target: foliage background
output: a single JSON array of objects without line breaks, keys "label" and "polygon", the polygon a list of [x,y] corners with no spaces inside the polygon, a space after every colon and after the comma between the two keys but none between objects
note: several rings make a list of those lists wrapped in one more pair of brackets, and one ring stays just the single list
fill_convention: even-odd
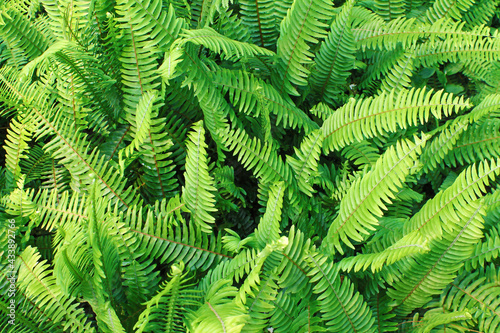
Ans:
[{"label": "foliage background", "polygon": [[[371,1],[287,0],[73,0],[6,0],[0,6],[0,120],[3,164],[0,169],[1,199],[1,330],[7,332],[378,332],[500,332],[500,272],[497,265],[500,248],[500,192],[497,179],[500,169],[500,49],[498,0],[375,0]],[[15,326],[9,323],[9,277],[13,269],[17,281]],[[15,220],[15,255],[9,258],[9,240],[10,220]]]}]

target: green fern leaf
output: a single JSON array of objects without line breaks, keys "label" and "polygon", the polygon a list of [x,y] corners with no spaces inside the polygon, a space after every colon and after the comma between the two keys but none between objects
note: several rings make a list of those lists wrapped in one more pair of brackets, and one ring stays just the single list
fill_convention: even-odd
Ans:
[{"label": "green fern leaf", "polygon": [[310,63],[313,56],[307,43],[316,42],[326,36],[325,30],[328,26],[324,23],[332,14],[332,5],[331,1],[325,0],[299,0],[294,2],[280,26],[280,36],[277,43],[278,55],[282,61],[279,64],[279,70],[280,76],[279,81],[275,85],[280,94],[284,92],[294,95],[299,95],[292,84],[303,86],[307,84],[307,78],[310,72],[305,66]]},{"label": "green fern leaf", "polygon": [[285,189],[284,182],[277,182],[272,185],[270,189],[269,197],[266,208],[266,212],[262,218],[255,232],[255,236],[260,248],[264,248],[266,245],[278,240],[280,235],[280,226],[281,214]]},{"label": "green fern leaf", "polygon": [[311,198],[315,190],[311,187],[315,183],[314,179],[318,174],[318,162],[321,151],[322,137],[322,132],[319,128],[305,138],[301,145],[300,150],[295,147],[295,152],[298,158],[287,156],[287,162],[293,169],[296,177],[299,189]]},{"label": "green fern leaf", "polygon": [[446,116],[470,106],[468,100],[439,91],[434,94],[428,92],[424,89],[414,89],[410,90],[402,90],[396,97],[394,89],[390,94],[383,94],[374,98],[352,100],[329,117],[322,126],[324,137],[323,149],[326,154],[334,149],[338,150],[353,142],[360,141],[390,132],[395,132],[400,128],[404,128],[428,121],[430,111],[439,120],[443,114]]},{"label": "green fern leaf", "polygon": [[332,253],[335,247],[342,254],[343,250],[340,240],[348,246],[354,248],[348,237],[356,241],[361,241],[365,238],[361,234],[368,234],[367,229],[371,229],[378,223],[376,216],[381,217],[383,214],[381,209],[386,209],[383,201],[390,203],[395,196],[396,191],[402,184],[407,176],[415,171],[414,161],[421,152],[426,140],[425,135],[422,140],[415,137],[415,144],[408,140],[398,142],[396,146],[388,149],[379,159],[373,169],[362,177],[357,179],[341,202],[339,214],[328,230],[327,245]]},{"label": "green fern leaf", "polygon": [[392,289],[388,289],[388,295],[395,301],[391,304],[397,307],[396,314],[405,315],[409,313],[414,309],[422,306],[430,300],[432,295],[438,294],[454,279],[459,268],[463,265],[462,260],[468,258],[472,253],[474,244],[483,236],[481,230],[483,222],[484,207],[476,201],[467,205],[467,212],[453,228],[439,240],[433,240],[429,245],[431,250],[426,254],[418,255],[415,259],[415,264],[409,265],[404,274],[404,278],[394,284]]},{"label": "green fern leaf", "polygon": [[355,53],[355,44],[353,35],[351,29],[351,22],[350,14],[354,4],[354,0],[351,0],[344,4],[340,13],[337,15],[325,40],[322,44],[315,59],[316,66],[311,76],[311,82],[315,88],[319,91],[319,95],[328,103],[333,104],[340,90],[346,84],[346,80],[350,74],[349,70],[354,67]]},{"label": "green fern leaf", "polygon": [[317,253],[312,253],[305,256],[310,267],[308,274],[311,278],[311,281],[316,283],[313,289],[318,296],[322,317],[328,329],[335,331],[354,332],[370,332],[373,328],[374,320],[370,309],[359,293],[354,293],[351,282],[346,278],[341,281],[337,268],[325,257]]},{"label": "green fern leaf", "polygon": [[457,178],[451,187],[438,193],[422,207],[420,211],[411,218],[405,225],[405,234],[417,230],[430,239],[442,237],[444,231],[449,232],[469,214],[469,210],[465,209],[466,203],[473,201],[481,197],[486,190],[485,186],[488,186],[490,179],[494,179],[500,172],[500,160],[492,160],[491,163],[485,161],[473,165],[464,170]]},{"label": "green fern leaf", "polygon": [[209,233],[212,227],[207,223],[215,223],[215,219],[210,212],[216,212],[214,194],[216,189],[213,185],[213,180],[208,171],[208,163],[206,150],[207,146],[204,139],[205,132],[202,121],[194,124],[192,132],[188,135],[190,140],[186,145],[187,149],[185,181],[186,186],[182,188],[183,197],[183,201],[191,212],[192,221],[199,225],[203,231]]}]

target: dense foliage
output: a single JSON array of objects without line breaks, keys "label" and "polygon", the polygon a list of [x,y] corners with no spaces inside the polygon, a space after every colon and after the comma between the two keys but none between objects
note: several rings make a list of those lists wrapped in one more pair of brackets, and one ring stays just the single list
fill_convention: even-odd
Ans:
[{"label": "dense foliage", "polygon": [[[4,0],[0,5],[0,120],[3,164],[0,170],[0,277],[1,332],[356,332],[500,332],[500,185],[500,17],[499,0],[374,0],[368,1],[293,0]],[[15,307],[15,320],[8,316]]]}]

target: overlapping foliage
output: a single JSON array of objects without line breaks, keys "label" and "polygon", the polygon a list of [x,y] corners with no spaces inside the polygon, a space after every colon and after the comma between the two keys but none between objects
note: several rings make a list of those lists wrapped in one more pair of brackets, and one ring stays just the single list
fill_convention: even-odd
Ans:
[{"label": "overlapping foliage", "polygon": [[[177,1],[167,0],[4,0],[0,5],[0,135],[4,162],[0,168],[0,303],[2,332],[359,332],[500,332],[500,182],[500,9],[498,0],[371,1],[291,0]],[[8,292],[13,275],[17,278],[15,295]],[[15,303],[15,320],[8,317],[11,302]]]}]

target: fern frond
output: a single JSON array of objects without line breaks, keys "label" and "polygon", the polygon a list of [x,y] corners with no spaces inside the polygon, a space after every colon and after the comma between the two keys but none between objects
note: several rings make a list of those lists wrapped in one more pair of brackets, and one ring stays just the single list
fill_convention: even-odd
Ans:
[{"label": "fern frond", "polygon": [[61,2],[54,0],[43,1],[44,8],[50,20],[50,27],[55,37],[59,40],[64,40],[73,41],[83,46],[85,37],[89,38],[92,35],[84,36],[84,34],[90,26],[90,22],[92,18],[89,14],[91,7],[91,1],[85,0],[80,0],[72,2]]},{"label": "fern frond", "polygon": [[422,319],[416,326],[415,333],[423,333],[430,332],[434,329],[439,329],[439,326],[444,325],[445,328],[449,326],[446,325],[449,324],[462,321],[466,321],[472,319],[472,316],[469,310],[456,311],[449,313],[439,313],[443,311],[440,309],[437,311],[427,311]]},{"label": "fern frond", "polygon": [[182,86],[193,86],[194,90],[194,94],[198,100],[204,116],[204,123],[211,135],[212,139],[216,142],[217,146],[219,160],[223,160],[224,156],[222,150],[222,140],[219,131],[227,127],[227,117],[234,118],[234,112],[229,104],[223,97],[219,90],[212,83],[207,66],[195,55],[197,51],[194,45],[188,44],[184,53],[184,61],[181,63],[184,73],[188,74]]},{"label": "fern frond", "polygon": [[238,292],[236,288],[229,285],[228,280],[219,280],[208,290],[204,298],[204,305],[200,307],[194,315],[191,321],[192,328],[193,333],[202,333],[206,332],[223,333],[239,333],[249,318],[245,308],[241,305],[235,302],[234,298]]},{"label": "fern frond", "polygon": [[164,128],[166,122],[165,118],[155,117],[152,121],[151,127],[149,133],[149,142],[144,143],[141,149],[139,160],[142,165],[143,174],[141,179],[145,182],[142,190],[151,202],[157,199],[168,198],[172,197],[178,193],[178,185],[175,177],[176,173],[173,164],[171,151],[173,147],[173,143],[167,138],[169,133]]},{"label": "fern frond", "polygon": [[318,162],[321,151],[322,137],[322,131],[319,129],[314,131],[303,140],[300,149],[294,148],[297,158],[293,157],[287,156],[287,163],[291,166],[294,171],[299,189],[311,198],[315,190],[311,187],[315,182],[314,178],[318,175]]},{"label": "fern frond", "polygon": [[247,302],[248,306],[248,313],[250,317],[241,332],[246,333],[254,332],[259,333],[263,331],[268,325],[269,320],[271,316],[271,313],[274,309],[274,304],[277,294],[278,287],[275,282],[276,276],[271,275],[262,280],[258,289],[254,292],[254,296],[251,296]]},{"label": "fern frond", "polygon": [[176,13],[171,3],[166,10],[162,5],[162,1],[156,0],[141,1],[137,0],[123,0],[121,4],[120,10],[127,13],[128,16],[134,19],[134,22],[141,23],[141,30],[148,31],[148,36],[161,51],[167,51],[172,43],[178,36],[185,24],[184,20],[176,18]]},{"label": "fern frond", "polygon": [[264,47],[272,49],[275,45],[275,41],[278,37],[278,22],[275,16],[275,2],[267,0],[257,0],[253,1],[245,0],[239,1],[240,7],[240,12],[243,24],[248,27],[252,39],[254,43]]},{"label": "fern frond", "polygon": [[492,227],[487,234],[485,232],[485,239],[475,245],[474,250],[472,255],[464,261],[464,266],[467,271],[471,271],[478,268],[480,266],[485,267],[487,263],[490,263],[500,256],[500,230],[496,227]]},{"label": "fern frond", "polygon": [[397,323],[390,320],[396,315],[390,313],[393,308],[388,305],[390,298],[377,292],[377,294],[368,299],[367,302],[371,309],[375,320],[374,326],[378,327],[376,333],[391,332],[397,330]]},{"label": "fern frond", "polygon": [[482,269],[472,272],[465,272],[456,278],[442,294],[441,304],[452,311],[463,311],[466,309],[470,309],[474,321],[477,321],[479,329],[485,332],[494,332],[500,328],[500,295],[497,287],[498,283],[498,270],[494,265],[490,265],[486,269]]},{"label": "fern frond", "polygon": [[437,64],[441,64],[447,61],[454,62],[462,62],[467,63],[473,60],[481,62],[486,61],[492,62],[500,60],[498,53],[500,46],[500,39],[498,35],[498,31],[495,31],[491,34],[486,35],[475,33],[468,37],[467,34],[454,36],[449,37],[443,40],[429,41],[416,47],[415,56],[415,66],[432,67]]},{"label": "fern frond", "polygon": [[360,270],[366,270],[371,266],[372,273],[381,270],[384,265],[390,265],[408,256],[429,251],[427,244],[427,240],[418,233],[410,233],[399,240],[389,247],[380,252],[376,253],[358,254],[358,255],[346,258],[340,261],[338,265],[340,269],[349,272],[354,269],[354,273]]},{"label": "fern frond", "polygon": [[484,208],[478,201],[472,201],[465,205],[468,211],[461,217],[459,222],[453,226],[449,232],[443,235],[442,239],[435,239],[429,243],[430,252],[418,255],[415,259],[415,264],[409,266],[404,273],[404,278],[394,284],[392,289],[388,289],[388,295],[395,301],[391,304],[397,307],[395,312],[400,315],[405,315],[428,302],[432,295],[438,294],[454,279],[459,268],[463,265],[462,260],[468,258],[472,253],[474,245],[482,236],[481,228],[483,223]]},{"label": "fern frond", "polygon": [[272,185],[269,192],[269,197],[266,208],[266,211],[261,220],[255,232],[255,236],[260,248],[264,248],[266,245],[278,240],[281,232],[280,229],[281,214],[285,189],[284,182],[277,182]]},{"label": "fern frond", "polygon": [[7,134],[4,146],[6,153],[6,161],[5,165],[6,169],[6,184],[7,188],[14,188],[21,175],[21,159],[26,158],[26,151],[28,147],[28,143],[31,139],[33,128],[29,118],[20,113],[19,113],[18,117],[11,120],[10,127]]},{"label": "fern frond", "polygon": [[323,22],[329,19],[332,15],[333,6],[331,1],[327,0],[301,0],[295,1],[280,25],[280,36],[277,42],[277,53],[281,60],[279,63],[279,73],[280,77],[275,86],[281,95],[284,92],[293,95],[299,95],[293,85],[303,86],[307,84],[307,78],[310,72],[305,66],[311,62],[313,55],[309,50],[310,48],[307,43],[314,43],[326,36],[326,31],[327,25]]},{"label": "fern frond", "polygon": [[430,170],[436,169],[444,160],[449,152],[453,150],[456,143],[462,133],[469,127],[467,122],[458,120],[450,124],[446,124],[441,132],[424,150],[421,156],[421,160],[423,164],[422,172],[427,172]]},{"label": "fern frond", "polygon": [[144,22],[152,22],[145,19],[145,12],[130,10],[134,0],[118,0],[116,6],[116,11],[119,16],[118,20],[120,29],[124,35],[121,41],[123,47],[120,60],[122,67],[122,79],[125,109],[126,113],[133,118],[135,115],[135,109],[143,93],[147,91],[156,89],[159,85],[158,75],[155,70],[156,68],[157,51],[149,47],[151,43],[150,37],[153,29],[153,25]]},{"label": "fern frond", "polygon": [[375,7],[377,14],[378,14],[387,21],[391,21],[392,20],[403,16],[405,12],[405,7],[404,9],[405,1],[403,0],[375,0]]},{"label": "fern frond", "polygon": [[346,2],[343,6],[340,13],[336,16],[334,21],[331,26],[331,30],[325,40],[322,44],[315,59],[316,66],[311,76],[310,80],[313,86],[319,93],[320,97],[330,104],[334,104],[333,102],[339,93],[339,89],[346,85],[346,81],[350,74],[350,70],[354,67],[355,55],[355,43],[351,28],[351,11],[354,5],[354,0]]},{"label": "fern frond", "polygon": [[278,281],[281,288],[284,288],[291,293],[301,293],[306,294],[310,291],[311,287],[309,283],[311,278],[308,275],[307,263],[304,258],[311,251],[315,251],[314,246],[311,241],[311,239],[306,238],[300,230],[296,230],[295,225],[291,226],[288,236],[288,245],[283,249],[282,253],[283,257],[280,264],[277,269],[277,271],[280,275]]},{"label": "fern frond", "polygon": [[500,157],[500,151],[498,148],[500,145],[500,119],[489,119],[480,124],[475,124],[471,126],[461,134],[455,145],[444,158],[444,162],[448,165],[454,166],[474,163],[486,159],[494,159]]},{"label": "fern frond", "polygon": [[347,277],[341,281],[337,268],[325,257],[318,253],[311,253],[305,257],[310,267],[308,273],[311,278],[311,282],[315,283],[313,289],[314,293],[319,295],[318,299],[321,311],[323,313],[322,318],[328,328],[333,331],[354,332],[368,332],[373,329],[374,319],[370,309],[362,297],[357,291],[355,294],[351,283]]},{"label": "fern frond", "polygon": [[236,41],[218,33],[210,27],[206,27],[206,28],[194,30],[186,30],[181,34],[182,38],[180,42],[181,44],[189,42],[198,45],[202,45],[208,48],[215,53],[222,54],[224,59],[232,60],[255,56],[257,55],[270,56],[274,55],[274,52],[268,50],[257,46],[253,44]]},{"label": "fern frond", "polygon": [[53,322],[61,322],[61,324],[75,332],[95,332],[95,330],[86,319],[83,309],[77,307],[73,297],[68,297],[63,294],[59,286],[55,283],[55,279],[49,266],[45,261],[39,262],[40,254],[33,248],[27,247],[19,256],[15,263],[18,268],[18,287],[28,298],[36,298],[35,304],[44,311],[47,317]]},{"label": "fern frond", "polygon": [[154,105],[158,100],[158,92],[153,90],[154,91],[145,91],[138,102],[134,121],[131,125],[130,130],[133,136],[133,140],[126,148],[119,152],[120,158],[123,152],[128,158],[134,150],[138,150],[145,140],[150,136],[151,130],[151,125],[153,108],[157,109],[161,105]]},{"label": "fern frond", "polygon": [[49,45],[49,43],[43,33],[40,32],[26,17],[15,11],[9,10],[11,11],[4,11],[0,12],[0,38],[6,41],[10,44],[10,48],[17,48],[23,50],[24,55],[30,60],[34,59],[45,51]]},{"label": "fern frond", "polygon": [[470,7],[474,4],[475,0],[456,0],[452,1],[448,0],[436,0],[432,6],[425,13],[427,20],[432,23],[442,18],[450,18],[458,20],[462,17],[462,12],[467,12]]},{"label": "fern frond", "polygon": [[428,121],[430,112],[439,120],[443,115],[447,116],[471,106],[469,101],[440,91],[433,94],[423,89],[414,89],[410,90],[402,90],[396,97],[394,89],[390,93],[371,98],[352,100],[329,117],[322,126],[324,137],[323,151],[327,153],[333,150],[338,150],[353,142],[360,141],[390,132],[397,132],[399,127],[404,129],[408,126],[413,126]]},{"label": "fern frond", "polygon": [[[96,181],[100,184],[101,190],[103,195],[109,197],[112,201],[117,202],[126,207],[130,206],[138,199],[135,195],[135,191],[131,188],[125,189],[125,185],[118,176],[120,174],[108,163],[104,161],[104,156],[100,155],[97,149],[90,151],[90,144],[86,142],[82,133],[76,130],[74,126],[68,126],[67,122],[51,121],[41,115],[41,119],[46,122],[46,126],[54,133],[54,138],[44,148],[47,152],[51,153],[54,158],[67,167],[74,177],[81,180],[83,184],[90,185],[91,182]],[[74,134],[70,134],[72,130]]]},{"label": "fern frond", "polygon": [[354,164],[359,166],[370,165],[374,165],[380,156],[379,149],[376,148],[367,141],[364,141],[352,143],[351,145],[345,147],[342,151],[342,155],[353,162]]},{"label": "fern frond", "polygon": [[253,170],[255,176],[262,179],[262,183],[271,183],[274,181],[284,181],[286,185],[293,189],[297,186],[292,176],[292,171],[290,167],[284,163],[270,144],[262,143],[258,138],[250,138],[246,132],[240,128],[231,130],[227,129],[224,134],[226,147],[233,152],[233,154],[237,155],[239,160],[245,168]]},{"label": "fern frond", "polygon": [[186,273],[184,271],[184,264],[181,262],[173,265],[168,276],[169,280],[164,282],[160,287],[160,292],[145,303],[146,309],[141,313],[137,322],[134,327],[138,333],[147,332],[157,332],[160,330],[167,332],[185,332],[183,320],[189,307],[194,307],[199,306],[199,291],[193,290]]},{"label": "fern frond", "polygon": [[385,152],[377,162],[373,169],[362,177],[357,179],[341,202],[338,216],[332,223],[328,232],[327,245],[332,253],[335,247],[339,252],[344,253],[340,241],[353,248],[353,246],[348,237],[356,241],[363,241],[363,234],[368,234],[367,229],[373,229],[373,225],[377,224],[377,217],[383,216],[382,209],[386,209],[383,201],[390,203],[395,196],[396,191],[402,184],[407,176],[415,171],[414,162],[425,143],[426,138],[421,139],[415,138],[415,143],[408,140],[400,141]]},{"label": "fern frond", "polygon": [[210,212],[216,212],[214,194],[216,190],[213,184],[213,180],[208,171],[208,164],[206,148],[208,147],[204,138],[205,131],[203,128],[203,121],[194,124],[192,132],[188,134],[190,141],[186,144],[187,152],[186,162],[185,185],[182,190],[183,196],[183,200],[190,211],[192,219],[196,224],[200,226],[201,230],[207,233],[211,231],[211,227],[208,223],[213,223],[216,221]]},{"label": "fern frond", "polygon": [[239,105],[239,111],[248,114],[252,109],[252,113],[256,118],[266,109],[276,115],[276,125],[281,125],[286,128],[304,128],[305,132],[309,133],[313,130],[318,128],[318,125],[313,121],[286,96],[281,96],[275,88],[271,85],[253,75],[245,72],[221,69],[215,73],[212,80],[216,85],[221,87],[223,92],[228,92],[230,101],[234,105]]},{"label": "fern frond", "polygon": [[481,0],[475,2],[467,11],[462,12],[462,18],[467,22],[466,27],[468,28],[472,28],[479,25],[486,24],[490,21],[495,14],[495,10],[498,4],[496,0],[491,1],[489,0]]},{"label": "fern frond", "polygon": [[394,89],[397,94],[404,89],[409,89],[411,85],[411,78],[413,70],[413,51],[406,51],[403,55],[392,68],[389,73],[387,73],[386,78],[382,83],[381,88],[380,88],[383,92],[390,93],[390,91]]},{"label": "fern frond", "polygon": [[385,50],[394,50],[401,44],[402,48],[406,50],[411,48],[416,45],[420,38],[432,43],[442,39],[464,38],[473,39],[488,37],[491,35],[489,28],[485,26],[477,26],[471,31],[464,30],[464,23],[443,18],[431,24],[422,23],[413,19],[399,18],[386,23],[375,20],[369,20],[359,27],[354,28],[353,31],[358,46],[363,50],[367,48]]},{"label": "fern frond", "polygon": [[153,258],[158,259],[160,263],[170,263],[182,260],[188,269],[195,268],[205,271],[220,261],[231,258],[223,247],[221,239],[221,232],[216,236],[202,232],[199,226],[194,223],[186,224],[180,215],[180,212],[186,212],[185,204],[180,202],[178,198],[174,197],[167,201],[171,203],[177,202],[177,204],[166,206],[163,214],[158,214],[150,210],[145,212],[136,206],[132,209],[129,209],[126,214],[121,218],[130,229],[141,246],[135,251],[138,253],[148,253]]},{"label": "fern frond", "polygon": [[427,201],[425,205],[405,225],[405,234],[417,230],[430,239],[443,237],[443,231],[451,232],[457,223],[461,223],[464,217],[471,213],[467,208],[467,202],[471,202],[481,197],[486,190],[485,186],[500,173],[500,160],[493,160],[489,163],[486,161],[472,165],[459,174],[453,185],[443,191],[438,192],[435,197]]}]

